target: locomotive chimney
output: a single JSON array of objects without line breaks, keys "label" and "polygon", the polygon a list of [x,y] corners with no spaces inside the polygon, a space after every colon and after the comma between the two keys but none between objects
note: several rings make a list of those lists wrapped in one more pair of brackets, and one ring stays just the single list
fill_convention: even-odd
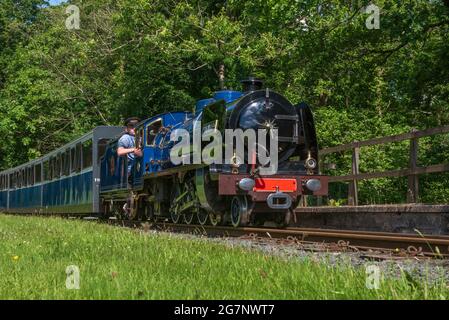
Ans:
[{"label": "locomotive chimney", "polygon": [[246,92],[251,92],[255,91],[260,90],[263,88],[263,84],[264,84],[262,80],[252,77],[250,77],[246,79],[241,81],[241,82],[243,86],[243,92],[248,93]]}]

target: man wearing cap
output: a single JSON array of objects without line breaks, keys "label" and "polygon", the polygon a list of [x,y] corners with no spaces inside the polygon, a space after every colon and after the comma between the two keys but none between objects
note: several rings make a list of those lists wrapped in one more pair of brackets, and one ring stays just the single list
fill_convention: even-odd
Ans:
[{"label": "man wearing cap", "polygon": [[[127,170],[128,184],[128,189],[131,189],[131,184],[130,180],[132,167],[135,161],[135,157],[141,157],[142,153],[141,149],[135,147],[135,127],[140,121],[140,119],[133,117],[125,120],[126,131],[121,137],[118,142],[118,146],[117,153],[119,157],[127,156],[128,162]],[[131,192],[127,202],[123,208],[124,211],[129,217],[131,210],[129,209],[133,207],[133,198]]]},{"label": "man wearing cap", "polygon": [[126,131],[118,141],[118,147],[117,152],[118,156],[127,156],[128,160],[128,175],[132,174],[131,173],[132,166],[134,163],[136,156],[141,156],[141,150],[135,147],[135,127],[140,121],[140,119],[133,117],[125,120]]}]

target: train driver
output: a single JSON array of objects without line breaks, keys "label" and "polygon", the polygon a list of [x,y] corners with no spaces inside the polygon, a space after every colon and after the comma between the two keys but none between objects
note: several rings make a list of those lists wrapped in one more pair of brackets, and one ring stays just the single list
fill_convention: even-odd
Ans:
[{"label": "train driver", "polygon": [[[135,137],[135,126],[140,122],[140,118],[132,117],[125,120],[126,131],[121,137],[118,142],[117,156],[122,157],[127,156],[128,161],[127,172],[127,186],[131,191],[132,185],[132,178],[131,173],[132,167],[135,161],[135,157],[142,157],[142,152],[140,148],[136,148]],[[131,214],[131,209],[133,206],[133,201],[132,192],[130,192],[129,196],[126,203],[123,207],[124,214],[129,218]]]},{"label": "train driver", "polygon": [[119,157],[127,155],[128,163],[128,168],[127,166],[128,173],[128,177],[131,173],[131,170],[135,160],[136,155],[138,157],[142,156],[142,150],[135,147],[135,126],[140,122],[140,118],[132,117],[125,120],[126,131],[118,141],[118,146],[117,153]]}]

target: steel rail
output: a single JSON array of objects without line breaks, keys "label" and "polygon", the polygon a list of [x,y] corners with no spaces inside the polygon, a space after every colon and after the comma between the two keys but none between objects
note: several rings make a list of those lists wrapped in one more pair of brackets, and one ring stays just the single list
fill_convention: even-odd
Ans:
[{"label": "steel rail", "polygon": [[[170,232],[185,232],[209,236],[236,237],[248,236],[253,237],[295,240],[299,242],[336,244],[340,243],[363,250],[377,249],[386,249],[394,251],[404,250],[410,252],[417,252],[427,256],[442,257],[449,257],[449,236],[437,235],[405,234],[365,231],[340,230],[308,228],[293,228],[277,229],[265,227],[244,227],[238,228],[223,226],[211,226],[176,224],[162,222],[156,223],[150,227]],[[146,222],[138,221],[126,221],[117,220],[117,223],[123,226],[140,227]]]}]

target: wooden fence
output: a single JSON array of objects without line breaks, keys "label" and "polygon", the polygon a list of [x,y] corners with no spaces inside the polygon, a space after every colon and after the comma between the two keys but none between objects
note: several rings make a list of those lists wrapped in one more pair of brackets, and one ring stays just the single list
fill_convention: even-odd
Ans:
[{"label": "wooden fence", "polygon": [[[352,150],[352,169],[350,175],[340,176],[330,176],[329,182],[349,182],[348,197],[348,205],[358,205],[358,181],[361,180],[391,177],[408,177],[408,182],[407,203],[414,203],[418,201],[419,197],[419,190],[418,175],[430,173],[439,173],[449,171],[449,163],[424,166],[418,166],[418,155],[419,139],[425,137],[433,136],[439,134],[449,133],[449,125],[445,126],[420,131],[416,130],[402,134],[384,137],[363,141],[356,141],[351,143],[328,148],[324,149],[320,151],[320,157],[321,169],[323,167],[325,155]],[[387,144],[388,143],[404,141],[405,140],[410,140],[409,159],[409,164],[408,168],[380,172],[366,173],[360,173],[359,167],[361,147]]]}]

